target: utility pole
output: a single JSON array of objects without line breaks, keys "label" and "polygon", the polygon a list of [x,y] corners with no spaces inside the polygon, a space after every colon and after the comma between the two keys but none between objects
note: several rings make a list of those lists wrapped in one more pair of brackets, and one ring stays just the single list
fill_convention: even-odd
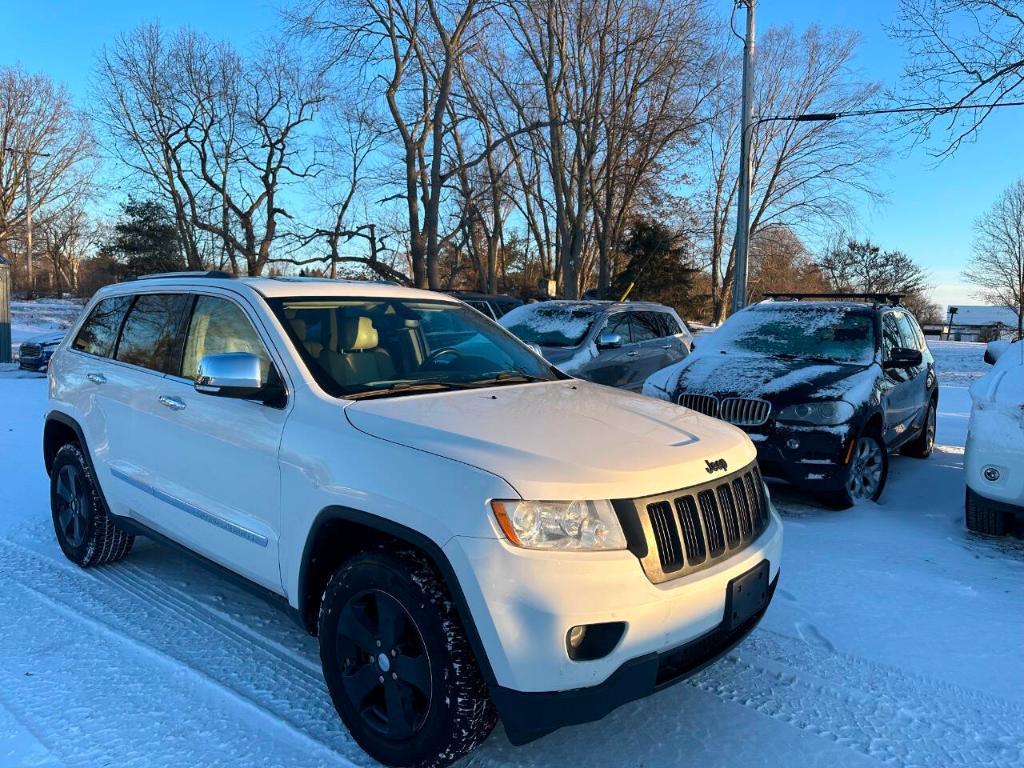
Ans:
[{"label": "utility pole", "polygon": [[742,6],[746,8],[746,29],[744,42],[743,78],[742,91],[741,156],[737,212],[737,226],[735,238],[735,257],[732,302],[732,313],[737,312],[746,306],[750,217],[751,179],[751,145],[753,121],[753,103],[755,40],[755,20],[756,0],[735,0],[737,7]]}]

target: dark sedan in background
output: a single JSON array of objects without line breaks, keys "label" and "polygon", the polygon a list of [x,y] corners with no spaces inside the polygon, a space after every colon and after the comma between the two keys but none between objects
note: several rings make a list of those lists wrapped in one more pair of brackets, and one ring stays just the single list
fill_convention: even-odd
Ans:
[{"label": "dark sedan in background", "polygon": [[692,337],[685,324],[672,308],[656,303],[642,302],[581,301],[558,300],[525,305],[510,311],[499,320],[500,324],[525,342],[536,346],[548,361],[566,373],[601,384],[639,391],[650,374],[685,358],[692,344]]},{"label": "dark sedan in background", "polygon": [[724,420],[744,429],[755,443],[762,472],[813,492],[835,506],[849,506],[858,498],[878,500],[885,486],[890,454],[898,450],[916,457],[928,457],[934,444],[938,387],[933,360],[918,324],[909,311],[898,305],[898,297],[860,296],[841,301],[811,301],[791,299],[761,302],[732,316],[721,328],[703,337],[695,352],[680,364],[655,373],[647,380],[643,392]]}]

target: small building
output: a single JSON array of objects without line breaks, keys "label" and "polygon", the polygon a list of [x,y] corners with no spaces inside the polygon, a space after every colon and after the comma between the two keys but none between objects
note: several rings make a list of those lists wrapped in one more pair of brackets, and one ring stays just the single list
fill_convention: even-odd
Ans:
[{"label": "small building", "polygon": [[[957,341],[974,342],[986,342],[998,339],[1012,339],[1016,337],[1018,321],[1016,313],[1010,308],[985,305],[960,305],[947,307],[947,321],[942,329],[941,338]],[[925,330],[926,335],[934,334],[935,328],[931,327]]]}]

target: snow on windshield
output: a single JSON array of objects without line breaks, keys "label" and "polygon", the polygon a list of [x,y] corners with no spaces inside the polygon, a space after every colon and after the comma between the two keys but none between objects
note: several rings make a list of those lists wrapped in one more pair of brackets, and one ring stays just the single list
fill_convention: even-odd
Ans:
[{"label": "snow on windshield", "polygon": [[718,352],[734,352],[815,358],[842,363],[868,364],[873,360],[874,348],[873,318],[869,314],[845,307],[795,306],[791,304],[784,306],[757,306],[733,315],[718,331],[707,338],[705,349]]},{"label": "snow on windshield", "polygon": [[569,347],[578,345],[587,334],[598,310],[595,305],[584,303],[561,303],[548,302],[520,306],[510,311],[499,320],[500,324],[525,342],[546,346],[556,346]]}]

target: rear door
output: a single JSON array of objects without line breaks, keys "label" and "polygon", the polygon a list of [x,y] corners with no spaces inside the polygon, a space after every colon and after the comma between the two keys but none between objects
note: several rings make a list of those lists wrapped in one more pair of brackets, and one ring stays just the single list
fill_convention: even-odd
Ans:
[{"label": "rear door", "polygon": [[250,352],[260,357],[264,383],[284,367],[271,354],[272,344],[256,313],[241,298],[201,293],[191,302],[182,354],[175,369],[159,382],[159,391],[147,412],[149,433],[155,446],[161,446],[159,468],[153,468],[155,491],[165,503],[152,521],[162,532],[199,553],[277,592],[282,591],[278,557],[281,522],[280,477],[278,452],[288,407],[274,407],[258,402],[196,393],[192,384],[199,362],[204,355],[228,352]]},{"label": "rear door", "polygon": [[669,351],[672,346],[667,333],[668,329],[664,314],[651,310],[630,310],[631,335],[632,341],[631,348],[627,354],[632,359],[627,386],[632,389],[640,389],[648,376],[669,364]]}]

